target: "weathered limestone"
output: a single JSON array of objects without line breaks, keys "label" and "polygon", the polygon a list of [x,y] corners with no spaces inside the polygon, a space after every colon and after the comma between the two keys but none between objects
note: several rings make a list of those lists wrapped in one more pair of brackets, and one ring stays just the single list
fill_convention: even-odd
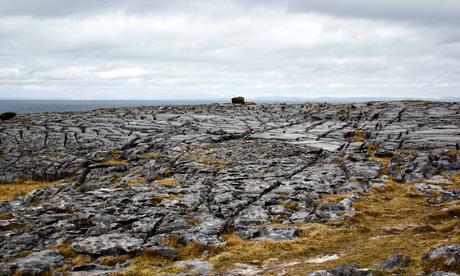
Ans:
[{"label": "weathered limestone", "polygon": [[[340,220],[354,213],[353,202],[372,187],[381,186],[390,178],[399,181],[413,181],[420,193],[435,195],[432,200],[439,202],[450,202],[460,198],[460,191],[439,186],[450,182],[440,174],[460,171],[460,161],[457,154],[460,144],[460,103],[407,102],[375,103],[370,104],[342,105],[314,104],[245,106],[228,104],[101,109],[85,112],[24,114],[0,124],[0,183],[17,182],[26,179],[53,181],[64,179],[47,188],[32,192],[16,201],[0,203],[0,214],[10,214],[0,221],[0,261],[9,269],[10,265],[23,260],[17,258],[25,251],[39,252],[68,242],[76,252],[97,257],[104,255],[130,253],[149,248],[175,260],[178,256],[174,248],[165,248],[161,241],[174,235],[184,244],[192,242],[216,246],[223,245],[221,234],[231,232],[245,239],[272,240],[296,239],[297,234],[291,223]],[[210,270],[208,264],[192,262],[184,265],[201,273]],[[327,194],[348,194],[337,201],[327,200]],[[283,224],[278,228],[266,227],[270,223]],[[349,271],[368,272],[350,266]]]}]

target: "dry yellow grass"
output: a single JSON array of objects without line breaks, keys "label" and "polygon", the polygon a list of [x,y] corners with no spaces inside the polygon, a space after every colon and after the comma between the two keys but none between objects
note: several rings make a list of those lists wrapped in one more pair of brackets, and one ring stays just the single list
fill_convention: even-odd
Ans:
[{"label": "dry yellow grass", "polygon": [[57,246],[56,247],[56,248],[63,257],[68,258],[73,258],[77,257],[77,255],[71,248],[71,242],[69,241],[70,242],[66,242]]},{"label": "dry yellow grass", "polygon": [[138,154],[139,157],[143,159],[146,159],[157,158],[161,156],[161,153],[159,152],[146,152]]},{"label": "dry yellow grass", "polygon": [[361,131],[356,131],[353,136],[352,139],[354,142],[362,142],[366,141],[366,139],[365,134]]},{"label": "dry yellow grass", "polygon": [[116,149],[112,150],[112,151],[110,156],[101,161],[102,163],[115,165],[120,164],[126,164],[129,162],[126,160],[121,160],[120,157],[120,150]]},{"label": "dry yellow grass", "polygon": [[387,174],[388,172],[389,163],[391,162],[391,157],[377,157],[373,156],[368,159],[371,160],[377,161],[381,163],[382,171],[381,169],[381,174]]},{"label": "dry yellow grass", "polygon": [[163,179],[159,179],[154,181],[154,183],[167,186],[176,185],[177,183],[176,179],[172,178],[165,178]]},{"label": "dry yellow grass", "polygon": [[369,144],[367,147],[367,151],[371,153],[375,152],[378,148],[377,146],[373,144]]},{"label": "dry yellow grass", "polygon": [[79,256],[72,258],[71,261],[72,265],[76,266],[81,265],[87,264],[92,262],[92,259],[90,257],[82,255],[79,255]]},{"label": "dry yellow grass", "polygon": [[[138,276],[163,274],[172,273],[181,273],[181,268],[174,266],[174,261],[156,255],[155,251],[149,250],[145,250],[133,258],[130,264],[122,275],[129,276],[134,275]],[[179,259],[187,259],[202,258],[204,253],[206,252],[211,255],[215,255],[221,250],[218,248],[213,246],[209,246],[195,242],[191,242],[187,244],[183,244],[179,236],[171,236],[170,237],[161,241],[162,244],[172,247],[177,248],[179,257]]]},{"label": "dry yellow grass", "polygon": [[338,194],[329,194],[325,196],[324,195],[324,199],[330,202],[337,202],[342,200],[353,195],[353,194],[357,192],[350,192]]},{"label": "dry yellow grass", "polygon": [[173,261],[156,255],[155,251],[145,250],[132,259],[130,264],[122,275],[127,276],[142,276],[155,275],[167,273],[179,273],[180,271],[179,269],[173,266]]},{"label": "dry yellow grass", "polygon": [[297,210],[299,210],[299,208],[297,204],[298,203],[292,202],[281,202],[280,204],[284,207],[288,209],[296,211]]},{"label": "dry yellow grass", "polygon": [[126,255],[111,256],[107,256],[101,257],[98,261],[99,264],[109,266],[113,266],[130,258],[130,256],[125,254]]},{"label": "dry yellow grass", "polygon": [[450,187],[453,189],[460,189],[460,172],[458,172],[453,174],[452,174],[448,176],[452,182],[452,185]]},{"label": "dry yellow grass", "polygon": [[[300,237],[295,240],[278,242],[264,241],[246,241],[233,236],[226,236],[228,242],[222,252],[210,258],[210,262],[214,263],[216,271],[225,271],[237,263],[249,263],[276,258],[282,261],[334,254],[340,254],[339,259],[319,264],[310,264],[305,262],[286,268],[289,275],[296,275],[320,269],[328,269],[344,263],[355,263],[362,267],[369,267],[398,252],[410,257],[412,261],[409,268],[402,269],[402,273],[413,275],[427,268],[422,266],[420,258],[433,247],[446,243],[460,241],[460,200],[451,204],[444,210],[447,204],[437,205],[427,205],[425,196],[415,196],[410,192],[412,184],[401,184],[393,182],[388,182],[385,188],[380,190],[374,190],[354,204],[357,211],[355,215],[338,226],[331,224],[314,224],[292,225],[300,230]],[[266,270],[265,274],[277,275],[280,265],[275,265]]]},{"label": "dry yellow grass", "polygon": [[122,160],[116,159],[109,158],[102,160],[102,163],[115,165],[120,164],[126,164],[129,162],[126,160]]},{"label": "dry yellow grass", "polygon": [[15,217],[14,216],[14,215],[10,213],[4,213],[0,214],[0,220],[7,220]]},{"label": "dry yellow grass", "polygon": [[190,218],[186,220],[188,224],[193,225],[197,225],[199,223],[198,219],[194,218]]},{"label": "dry yellow grass", "polygon": [[199,162],[205,167],[211,167],[211,166],[216,169],[224,169],[225,167],[226,161],[222,159],[203,159]]},{"label": "dry yellow grass", "polygon": [[136,177],[138,178],[130,179],[127,184],[130,185],[135,185],[140,183],[145,182],[146,178],[147,177]]},{"label": "dry yellow grass", "polygon": [[0,184],[0,201],[9,201],[14,200],[25,195],[30,192],[34,190],[44,188],[59,183],[59,181],[48,182],[40,181],[20,181],[22,182],[5,184]]}]

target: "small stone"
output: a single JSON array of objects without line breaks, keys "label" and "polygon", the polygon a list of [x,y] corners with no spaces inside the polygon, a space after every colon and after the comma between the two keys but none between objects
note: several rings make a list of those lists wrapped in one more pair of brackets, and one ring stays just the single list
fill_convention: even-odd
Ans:
[{"label": "small stone", "polygon": [[377,150],[374,155],[377,157],[383,158],[392,157],[393,157],[394,153],[391,151],[380,149],[381,150]]}]

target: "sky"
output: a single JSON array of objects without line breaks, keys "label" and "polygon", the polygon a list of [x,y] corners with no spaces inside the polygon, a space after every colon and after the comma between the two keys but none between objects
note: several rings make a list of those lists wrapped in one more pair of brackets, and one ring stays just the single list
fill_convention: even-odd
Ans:
[{"label": "sky", "polygon": [[268,97],[290,97],[305,98],[328,97],[401,97],[434,98],[460,96],[460,1],[456,0],[247,0],[97,0],[0,0],[0,99],[182,99],[221,99],[239,95],[251,98]]}]

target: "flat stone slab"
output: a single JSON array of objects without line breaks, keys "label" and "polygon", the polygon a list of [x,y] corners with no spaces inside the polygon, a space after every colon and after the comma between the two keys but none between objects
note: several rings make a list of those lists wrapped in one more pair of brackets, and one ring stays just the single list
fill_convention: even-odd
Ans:
[{"label": "flat stone slab", "polygon": [[75,252],[87,254],[102,255],[114,255],[118,254],[129,253],[137,251],[141,248],[143,244],[143,240],[132,237],[127,234],[121,234],[113,233],[99,236],[86,238],[79,241],[73,242],[71,247]]}]

